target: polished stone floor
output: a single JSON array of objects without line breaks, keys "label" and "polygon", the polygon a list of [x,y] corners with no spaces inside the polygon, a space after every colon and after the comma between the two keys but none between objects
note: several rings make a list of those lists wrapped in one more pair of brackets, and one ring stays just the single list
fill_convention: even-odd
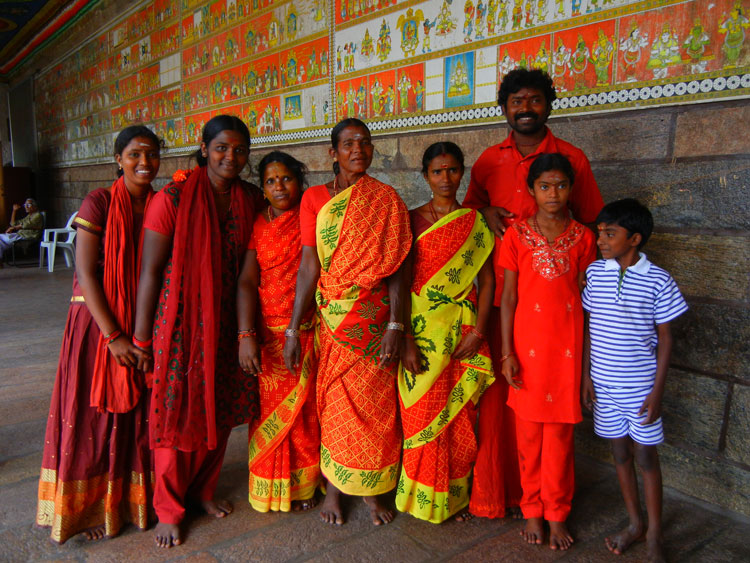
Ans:
[{"label": "polished stone floor", "polygon": [[[88,543],[79,535],[60,547],[49,541],[47,532],[34,526],[37,481],[47,412],[70,293],[71,275],[59,259],[58,270],[51,274],[34,266],[0,268],[0,561],[158,561],[177,560],[195,562],[226,561],[396,561],[642,561],[645,557],[645,544],[637,544],[619,559],[606,551],[603,538],[626,523],[613,468],[581,455],[577,459],[577,490],[569,525],[577,541],[568,552],[554,552],[546,547],[525,545],[519,538],[520,521],[475,519],[467,523],[450,522],[437,526],[400,514],[390,526],[372,527],[362,501],[351,503],[348,524],[336,529],[320,522],[316,512],[301,514],[259,514],[247,504],[246,427],[237,428],[232,434],[218,491],[233,501],[236,511],[223,521],[204,515],[191,515],[184,545],[164,551],[154,547],[151,531],[143,533],[127,527],[117,538]],[[668,489],[665,493],[664,525],[666,554],[669,561],[750,561],[750,520],[694,500]]]}]

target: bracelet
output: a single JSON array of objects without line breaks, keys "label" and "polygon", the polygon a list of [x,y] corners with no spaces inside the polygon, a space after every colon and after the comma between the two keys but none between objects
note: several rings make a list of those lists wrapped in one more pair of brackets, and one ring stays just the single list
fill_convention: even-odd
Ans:
[{"label": "bracelet", "polygon": [[499,362],[502,364],[504,361],[513,356],[515,356],[515,353],[513,352],[510,353],[505,355],[500,358]]},{"label": "bracelet", "polygon": [[395,322],[388,322],[386,328],[388,330],[395,330],[403,332],[405,327],[403,323]]},{"label": "bracelet", "polygon": [[147,350],[151,348],[153,341],[153,336],[146,341],[142,341],[133,336],[132,341],[133,345],[143,350]]},{"label": "bracelet", "polygon": [[238,342],[245,338],[254,337],[258,334],[257,333],[256,329],[250,329],[246,330],[238,330]]},{"label": "bracelet", "polygon": [[115,329],[110,333],[106,335],[104,335],[105,342],[107,346],[113,342],[121,336],[122,336],[122,331],[121,333],[120,329]]},{"label": "bracelet", "polygon": [[284,333],[286,338],[287,337],[298,338],[301,332],[297,329],[287,328]]},{"label": "bracelet", "polygon": [[485,341],[485,336],[474,327],[472,327],[469,332],[481,340]]}]

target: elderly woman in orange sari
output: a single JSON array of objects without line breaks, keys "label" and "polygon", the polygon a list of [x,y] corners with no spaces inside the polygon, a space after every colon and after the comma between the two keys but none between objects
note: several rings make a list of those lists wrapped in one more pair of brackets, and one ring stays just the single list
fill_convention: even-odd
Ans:
[{"label": "elderly woman in orange sari", "polygon": [[464,157],[459,147],[452,142],[438,142],[427,148],[422,160],[422,172],[432,192],[431,201],[409,212],[415,242],[409,257],[403,267],[403,280],[411,280],[410,319],[398,383],[404,439],[403,465],[397,490],[396,505],[398,509],[434,523],[440,523],[455,514],[458,521],[469,520],[469,481],[478,448],[474,430],[477,402],[484,391],[494,380],[488,345],[485,340],[494,290],[494,277],[490,258],[494,244],[494,237],[481,214],[474,210],[461,208],[455,197],[464,171]]},{"label": "elderly woman in orange sari", "polygon": [[[314,329],[311,309],[300,328],[300,341],[303,360],[294,374],[287,373],[283,359],[284,333],[292,314],[297,274],[302,254],[299,217],[299,206],[305,174],[305,165],[284,152],[272,151],[258,163],[258,173],[268,206],[256,215],[252,235],[238,283],[237,303],[239,334],[239,362],[244,371],[258,376],[261,416],[250,426],[249,449],[249,502],[259,512],[305,510],[315,506],[315,491],[320,479],[320,436],[314,395],[316,366],[314,351]],[[259,335],[254,329],[259,300],[262,319]]]},{"label": "elderly woman in orange sari", "polygon": [[300,328],[317,284],[316,300],[320,318],[318,331],[320,347],[316,395],[321,431],[321,470],[328,483],[320,517],[326,522],[338,525],[345,523],[340,501],[342,494],[362,496],[370,509],[373,523],[379,525],[391,522],[395,514],[383,503],[380,495],[395,488],[400,457],[400,429],[398,424],[395,374],[403,330],[399,268],[411,246],[408,211],[395,190],[367,175],[374,151],[369,128],[359,120],[351,118],[338,123],[332,130],[330,155],[334,162],[335,179],[327,184],[308,188],[302,199],[300,217],[303,250],[292,317],[286,332],[284,355],[288,369],[294,373],[300,363]]}]

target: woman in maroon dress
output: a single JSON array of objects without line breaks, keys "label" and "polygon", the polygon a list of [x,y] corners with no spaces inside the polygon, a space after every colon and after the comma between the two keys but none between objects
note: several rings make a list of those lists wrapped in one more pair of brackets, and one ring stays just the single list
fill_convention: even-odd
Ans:
[{"label": "woman in maroon dress", "polygon": [[151,464],[147,434],[148,394],[143,385],[142,367],[149,356],[131,343],[140,252],[139,247],[144,213],[154,193],[151,184],[160,167],[160,143],[156,135],[144,126],[131,126],[121,131],[115,142],[115,157],[119,167],[119,177],[111,187],[96,189],[85,198],[74,223],[77,230],[76,265],[71,302],[62,345],[47,427],[38,497],[37,524],[51,527],[51,539],[61,543],[83,531],[90,540],[115,535],[128,520],[143,530],[147,527],[151,498]]}]

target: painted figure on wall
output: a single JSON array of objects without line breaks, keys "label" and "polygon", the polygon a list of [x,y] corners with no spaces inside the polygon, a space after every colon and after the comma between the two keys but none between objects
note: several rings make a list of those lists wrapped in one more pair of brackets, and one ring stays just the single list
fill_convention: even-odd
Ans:
[{"label": "painted figure on wall", "polygon": [[511,58],[506,47],[503,56],[499,64],[499,77],[501,82],[503,78],[508,72],[514,69],[517,65],[516,61]]},{"label": "painted figure on wall", "polygon": [[371,88],[370,92],[372,100],[372,106],[373,116],[376,117],[382,115],[382,109],[381,95],[383,94],[384,90],[381,85],[379,79],[376,78]]},{"label": "painted figure on wall", "polygon": [[549,66],[550,60],[549,53],[546,48],[545,43],[542,43],[538,51],[533,60],[532,67],[541,70],[546,73],[550,72],[549,71]]},{"label": "painted figure on wall", "polygon": [[298,22],[297,11],[294,4],[290,4],[286,22],[287,38],[290,41],[294,40],[296,36],[298,28]]},{"label": "painted figure on wall", "polygon": [[419,44],[418,31],[420,25],[424,20],[424,16],[422,10],[413,11],[410,7],[407,12],[399,17],[397,21],[397,27],[401,33],[401,49],[407,57],[413,56]]},{"label": "painted figure on wall", "polygon": [[600,86],[609,84],[610,78],[610,68],[614,54],[614,45],[612,40],[608,38],[602,29],[598,29],[598,38],[592,46],[592,54],[591,61],[594,67],[597,79],[596,85]]},{"label": "painted figure on wall", "polygon": [[558,46],[553,53],[552,60],[552,75],[555,80],[555,86],[558,91],[566,91],[564,76],[569,65],[572,54],[570,48],[565,46],[562,40],[558,38]]},{"label": "painted figure on wall", "polygon": [[369,29],[366,28],[364,37],[361,42],[360,49],[361,55],[368,60],[370,60],[374,51],[373,41],[369,33]]},{"label": "painted figure on wall", "polygon": [[665,23],[662,28],[662,32],[654,41],[651,48],[651,56],[647,63],[647,68],[652,70],[654,79],[666,78],[670,67],[680,63],[681,59],[679,52],[680,44],[675,32],[674,33],[669,23]]},{"label": "painted figure on wall", "polygon": [[400,113],[408,113],[409,109],[409,96],[408,98],[409,91],[414,89],[411,81],[408,75],[405,72],[401,77],[398,84],[399,94],[399,99]]},{"label": "painted figure on wall", "polygon": [[702,25],[700,18],[695,18],[693,26],[683,44],[685,51],[689,58],[689,65],[690,73],[694,74],[706,72],[708,60],[714,58],[706,53],[707,47],[710,43],[710,37]]},{"label": "painted figure on wall", "polygon": [[573,51],[570,63],[569,62],[570,74],[574,81],[574,89],[577,90],[585,87],[585,73],[590,57],[590,52],[581,34],[579,34],[575,51]]},{"label": "painted figure on wall", "polygon": [[737,0],[730,12],[729,16],[724,15],[719,26],[719,33],[725,36],[721,51],[725,54],[726,60],[723,68],[733,68],[737,65],[744,42],[745,36],[745,29],[750,26],[750,22],[743,12],[741,0]]},{"label": "painted figure on wall", "polygon": [[452,0],[444,0],[437,18],[436,31],[436,35],[441,36],[447,35],[454,31],[456,27],[456,22],[451,13],[449,6],[452,2]]},{"label": "painted figure on wall", "polygon": [[381,62],[385,61],[391,50],[391,44],[390,29],[389,25],[383,17],[380,29],[377,44],[377,55]]},{"label": "painted figure on wall", "polygon": [[495,35],[497,17],[497,13],[498,5],[499,0],[488,0],[487,17],[487,32],[489,36]]},{"label": "painted figure on wall", "polygon": [[466,0],[464,6],[464,23],[463,27],[464,41],[466,43],[471,41],[471,36],[473,31],[475,8],[472,0]]},{"label": "painted figure on wall", "polygon": [[465,65],[463,59],[459,58],[456,64],[452,67],[452,71],[449,78],[449,88],[447,94],[448,97],[460,97],[465,96],[471,92],[471,87],[469,81],[469,76]]},{"label": "painted figure on wall", "polygon": [[485,18],[487,13],[487,6],[482,0],[478,0],[476,8],[475,23],[475,39],[478,40],[484,39],[483,31],[484,27]]},{"label": "painted figure on wall", "polygon": [[632,82],[637,80],[636,75],[637,66],[641,58],[641,51],[648,46],[648,33],[642,33],[636,22],[632,21],[628,36],[620,41],[620,48],[622,52],[623,62],[625,69],[625,82]]},{"label": "painted figure on wall", "polygon": [[431,20],[425,19],[423,23],[423,35],[422,54],[432,52],[431,47],[430,32],[432,28],[436,27],[436,19]]},{"label": "painted figure on wall", "polygon": [[511,19],[512,23],[512,29],[513,31],[522,29],[523,17],[523,0],[514,0],[514,6],[513,6]]},{"label": "painted figure on wall", "polygon": [[414,89],[415,91],[415,99],[416,111],[424,111],[424,97],[425,89],[423,85],[422,80],[418,80],[416,85]]}]

